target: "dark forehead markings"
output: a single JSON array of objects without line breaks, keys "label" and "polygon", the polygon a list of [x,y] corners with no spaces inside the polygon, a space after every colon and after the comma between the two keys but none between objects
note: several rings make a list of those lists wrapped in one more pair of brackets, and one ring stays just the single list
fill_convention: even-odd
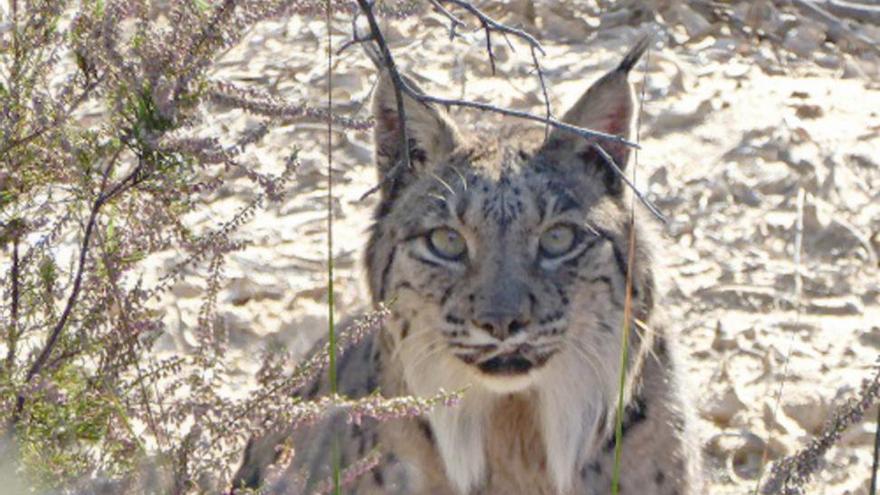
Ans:
[{"label": "dark forehead markings", "polygon": [[553,182],[550,183],[549,191],[555,199],[553,213],[560,214],[570,210],[581,208],[581,204],[572,194],[569,190],[560,184]]},{"label": "dark forehead markings", "polygon": [[[559,215],[568,211],[582,208],[582,204],[570,190],[563,184],[562,180],[556,179],[551,177],[540,180],[535,188],[536,204],[540,218],[544,220],[553,215]],[[540,174],[531,174],[532,182],[536,176],[540,176]],[[552,207],[552,211],[548,210]]]},{"label": "dark forehead markings", "polygon": [[504,174],[499,179],[493,187],[484,188],[486,195],[483,199],[481,207],[481,213],[485,218],[494,220],[498,224],[502,231],[506,230],[525,210],[520,189],[512,185],[510,175]]},{"label": "dark forehead markings", "polygon": [[426,213],[433,217],[437,217],[443,220],[448,220],[450,214],[448,202],[455,199],[449,195],[444,195],[442,191],[437,190],[428,192],[426,204]]}]

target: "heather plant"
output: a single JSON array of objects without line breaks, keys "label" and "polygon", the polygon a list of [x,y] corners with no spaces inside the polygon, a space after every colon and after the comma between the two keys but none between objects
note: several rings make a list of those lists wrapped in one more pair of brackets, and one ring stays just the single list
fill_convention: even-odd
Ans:
[{"label": "heather plant", "polygon": [[[244,399],[228,394],[227,337],[215,317],[227,254],[249,247],[241,231],[260,209],[282,200],[300,162],[294,143],[279,175],[267,174],[242,158],[246,149],[277,127],[306,119],[331,122],[338,128],[366,128],[371,124],[302,102],[291,102],[207,77],[212,64],[258,22],[272,17],[352,10],[345,2],[279,1],[61,1],[11,2],[0,25],[0,244],[3,250],[2,361],[0,368],[0,415],[3,419],[2,469],[36,491],[183,492],[222,490],[247,437],[261,428],[310,422],[332,409],[349,410],[353,419],[413,414],[454,397],[389,401],[376,397],[360,402],[332,396],[319,403],[302,403],[293,392],[320,375],[328,360],[327,351],[297,365],[286,351],[267,351],[255,391]],[[157,359],[152,347],[165,328],[157,302],[186,271],[198,266],[206,269],[203,299],[195,331],[198,344],[193,354]],[[214,229],[199,231],[188,225],[184,215],[204,204],[236,173],[248,178],[260,193]],[[202,133],[210,105],[239,108],[263,119],[260,125],[239,135]],[[152,282],[145,281],[143,266],[155,254],[171,249],[183,253],[183,260]],[[332,355],[381,325],[381,310],[341,332]],[[412,5],[388,6],[387,13],[406,13]]]},{"label": "heather plant", "polygon": [[[322,20],[329,15],[370,17],[370,34],[355,32],[355,42],[377,44],[376,63],[395,68],[376,19],[411,16],[433,7],[450,21],[450,36],[465,23],[457,15],[470,14],[486,34],[488,61],[495,68],[490,36],[519,38],[529,49],[546,99],[537,41],[523,31],[500,24],[465,0],[421,2],[405,0],[379,3],[332,0],[11,0],[0,11],[0,291],[0,476],[8,489],[80,493],[187,493],[224,491],[246,439],[263,431],[306,424],[339,410],[355,421],[417,415],[456,402],[455,390],[427,399],[370,397],[357,401],[335,395],[312,402],[301,401],[295,392],[321,375],[346,348],[380,327],[387,312],[382,307],[339,331],[324,348],[301,363],[287,350],[267,347],[253,390],[244,398],[229,393],[228,338],[216,315],[227,255],[248,248],[247,224],[261,209],[283,200],[301,164],[295,141],[277,174],[268,174],[246,159],[246,151],[275,129],[305,120],[321,122],[338,129],[368,129],[372,123],[313,101],[288,101],[267,92],[210,77],[213,64],[261,21],[297,15]],[[195,333],[198,344],[193,354],[160,358],[152,350],[166,328],[157,302],[184,274],[197,267],[207,272]],[[186,214],[204,207],[232,176],[249,178],[258,195],[213,229],[199,230],[187,224]],[[259,125],[239,133],[204,129],[214,108],[238,108],[261,120]],[[803,482],[817,466],[813,454],[776,467],[771,487]],[[465,101],[410,94],[420,100],[504,113],[562,127],[547,108],[546,117]],[[379,460],[373,452],[320,485],[319,492],[328,493],[368,471]],[[183,259],[152,281],[143,273],[145,264],[169,249],[181,253]],[[866,407],[859,406],[833,422],[830,432],[858,420]],[[830,433],[810,450],[816,453],[838,438]],[[862,402],[876,398],[876,382],[866,389]],[[567,126],[568,130],[589,136],[591,131]],[[281,464],[273,468],[277,478],[287,471]],[[399,77],[400,91],[412,92]]]}]

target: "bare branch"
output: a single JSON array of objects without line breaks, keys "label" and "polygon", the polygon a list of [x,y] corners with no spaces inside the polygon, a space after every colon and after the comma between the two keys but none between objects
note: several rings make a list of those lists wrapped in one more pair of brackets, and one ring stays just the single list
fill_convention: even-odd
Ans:
[{"label": "bare branch", "polygon": [[[513,50],[513,45],[507,35],[515,36],[529,45],[532,62],[536,69],[543,95],[546,109],[546,115],[549,120],[552,116],[548,95],[542,69],[536,54],[546,55],[544,49],[535,38],[523,30],[510,27],[493,19],[469,2],[462,0],[444,0],[464,9],[477,18],[485,31],[486,37],[486,47],[490,62],[492,74],[495,75],[496,71],[495,57],[490,36],[493,31],[502,34],[509,47]],[[545,137],[549,135],[549,126],[546,127]],[[438,4],[438,0],[432,0],[432,3]]]},{"label": "bare branch", "polygon": [[533,48],[536,49],[543,55],[546,53],[540,43],[531,35],[523,30],[511,27],[498,22],[473,5],[469,2],[464,0],[439,0],[450,3],[463,9],[477,18],[487,33],[487,39],[489,31],[495,31],[501,33],[512,35],[523,40]]},{"label": "bare branch", "polygon": [[372,9],[372,4],[364,0],[358,0],[356,1],[367,18],[372,36],[379,48],[381,57],[384,59],[383,64],[387,69],[392,80],[394,88],[398,116],[400,141],[399,146],[404,159],[403,162],[407,168],[412,167],[411,162],[409,142],[406,126],[406,116],[403,99],[402,90],[406,85],[397,69],[394,59],[385,41],[383,33],[379,27]]},{"label": "bare branch", "polygon": [[[598,131],[583,128],[563,122],[554,118],[542,117],[528,112],[505,108],[490,104],[460,99],[444,98],[422,93],[409,86],[399,72],[379,26],[369,4],[364,0],[358,0],[369,22],[371,32],[382,59],[373,61],[389,72],[395,87],[395,94],[398,98],[399,116],[405,117],[402,106],[402,94],[404,93],[422,103],[433,103],[449,107],[454,106],[492,112],[508,116],[547,124],[563,131],[572,133],[585,138],[603,140],[607,142],[619,143],[637,149],[641,149],[638,144],[622,137]],[[463,0],[447,0],[465,8],[476,15],[485,17],[495,31],[510,33],[527,40],[531,39],[536,50],[543,54],[543,49],[537,41],[525,32],[504,26],[487,17],[480,11]],[[409,164],[408,146],[405,147],[407,164]]]},{"label": "bare branch", "polygon": [[435,8],[439,12],[448,19],[450,20],[450,29],[449,27],[450,40],[452,40],[457,34],[456,28],[460,27],[464,27],[465,23],[460,19],[449,11],[437,0],[428,0]]},{"label": "bare branch", "polygon": [[[546,117],[548,120],[553,117],[551,109],[549,97],[544,77],[543,71],[538,60],[535,47],[531,47],[531,53],[533,64],[536,69],[544,100],[546,112]],[[549,137],[550,125],[546,123],[545,128],[545,140]]]},{"label": "bare branch", "polygon": [[876,53],[880,53],[880,48],[877,41],[856,32],[843,21],[823,8],[817,5],[816,2],[808,0],[793,0],[793,3],[803,12],[807,15],[825,24],[829,29],[829,34],[833,37],[844,37],[861,47],[872,51]]},{"label": "bare branch", "polygon": [[19,236],[18,232],[13,232],[13,243],[11,281],[12,286],[11,290],[10,313],[11,318],[10,325],[7,336],[7,354],[5,366],[10,377],[11,377],[15,367],[16,344],[18,339],[18,319],[20,274],[19,273]]},{"label": "bare branch", "polygon": [[547,124],[564,131],[589,139],[597,139],[609,142],[618,143],[637,149],[641,149],[641,145],[619,136],[575,126],[553,118],[542,117],[528,112],[509,109],[489,104],[466,100],[443,98],[419,93],[404,84],[402,90],[410,96],[424,103],[433,103],[448,106],[455,106],[469,108],[497,113],[504,115]]},{"label": "bare branch", "polygon": [[[461,0],[447,0],[475,15],[490,30],[519,37],[530,44],[534,62],[538,69],[548,115],[543,117],[531,113],[468,100],[437,97],[420,92],[409,85],[401,75],[374,15],[371,4],[364,0],[357,0],[369,23],[372,38],[377,45],[378,54],[366,49],[367,53],[380,70],[387,70],[394,87],[399,121],[405,123],[405,111],[403,105],[403,93],[424,104],[434,103],[448,107],[454,106],[492,112],[512,117],[538,122],[589,139],[623,144],[636,149],[641,149],[638,144],[620,136],[583,128],[563,122],[552,117],[543,77],[535,52],[545,53],[542,47],[531,35],[520,30],[508,27],[493,20],[468,2]],[[384,180],[361,196],[361,201],[381,188],[385,183],[395,180],[400,171],[399,162],[389,172]],[[405,166],[411,166],[408,139],[406,135],[406,125],[401,124],[401,144]],[[653,213],[665,221],[664,217],[652,206],[649,206]],[[643,195],[637,193],[641,201],[647,202]],[[360,38],[355,29],[355,38]]]},{"label": "bare branch", "polygon": [[599,144],[590,145],[605,161],[613,170],[630,188],[639,200],[656,218],[665,224],[669,222],[665,216],[653,205],[627,176],[618,165],[610,154]]},{"label": "bare branch", "polygon": [[822,8],[835,15],[852,19],[861,22],[869,22],[875,24],[880,24],[880,5],[870,5],[842,0],[819,0],[818,2]]},{"label": "bare branch", "polygon": [[[98,214],[102,206],[118,192],[122,190],[121,186],[129,182],[139,171],[141,167],[136,167],[134,171],[109,191],[105,192],[112,171],[116,164],[121,149],[111,158],[102,175],[102,180],[98,195],[92,205],[87,222],[79,255],[77,270],[73,280],[73,286],[62,314],[50,333],[37,358],[28,370],[25,379],[25,384],[30,383],[35,376],[39,374],[54,349],[61,334],[78,300],[83,278],[85,265]],[[26,398],[23,392],[19,392],[11,420],[12,425],[17,423],[22,413]]]}]

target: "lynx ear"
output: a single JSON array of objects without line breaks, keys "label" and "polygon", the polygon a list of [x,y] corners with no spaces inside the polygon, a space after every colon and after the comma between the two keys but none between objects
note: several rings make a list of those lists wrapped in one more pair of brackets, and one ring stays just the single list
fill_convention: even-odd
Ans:
[{"label": "lynx ear", "polygon": [[[394,85],[388,71],[383,71],[380,75],[373,99],[375,161],[378,171],[379,180],[383,183],[383,193],[387,196],[389,192],[408,182],[414,174],[426,169],[452,152],[461,143],[461,137],[455,125],[445,111],[428,104],[423,103],[403,94],[405,123],[400,122]],[[403,166],[394,171],[397,175],[390,180],[385,180],[396,164],[405,159],[401,147],[401,131],[405,125],[409,147],[412,170],[404,170]],[[421,93],[421,89],[411,79],[404,76],[407,85]]]},{"label": "lynx ear", "polygon": [[[573,125],[622,137],[629,140],[634,136],[634,123],[637,109],[633,86],[628,80],[628,74],[650,44],[647,37],[639,41],[616,68],[599,79],[590,87],[564,116],[563,121]],[[618,176],[592,145],[599,145],[610,155],[621,169],[625,169],[630,153],[630,147],[623,144],[600,139],[587,139],[555,128],[541,151],[559,163],[582,163],[592,171],[597,168],[604,174],[604,179],[610,193],[616,194],[622,191],[622,184]]]}]

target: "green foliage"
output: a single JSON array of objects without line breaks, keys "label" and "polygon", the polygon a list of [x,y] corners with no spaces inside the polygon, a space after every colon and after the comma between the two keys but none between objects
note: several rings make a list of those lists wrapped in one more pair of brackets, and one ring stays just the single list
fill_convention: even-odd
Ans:
[{"label": "green foliage", "polygon": [[86,376],[83,368],[71,361],[40,380],[30,395],[27,417],[17,432],[19,445],[26,477],[36,483],[35,487],[40,491],[61,489],[91,475],[95,465],[96,455],[112,455],[112,462],[105,465],[111,475],[126,472],[134,465],[138,452],[130,443],[118,437],[112,430],[120,428],[119,422],[124,420],[124,415],[113,395],[107,390],[95,386],[94,380]]},{"label": "green foliage", "polygon": [[[296,145],[278,176],[262,173],[241,159],[246,148],[265,136],[214,129],[203,112],[207,98],[219,94],[208,76],[214,60],[258,22],[279,14],[279,3],[260,0],[223,1],[171,0],[156,20],[149,0],[20,1],[8,35],[0,34],[0,236],[0,290],[6,299],[0,306],[0,474],[9,472],[4,453],[18,452],[11,471],[21,474],[33,491],[89,493],[105,481],[118,493],[219,493],[225,488],[248,434],[278,425],[309,404],[295,393],[326,367],[326,354],[298,365],[288,353],[279,360],[278,373],[261,380],[253,396],[234,400],[222,395],[231,375],[223,329],[215,324],[225,256],[249,244],[235,235],[260,208],[282,198],[298,164]],[[164,331],[163,315],[155,303],[185,272],[209,265],[197,328],[198,347],[193,354],[160,360],[153,346]],[[241,172],[262,192],[214,230],[187,226],[184,217],[221,187],[232,171]],[[225,100],[264,119],[265,128],[321,116],[304,104],[270,101],[242,91]],[[147,284],[144,262],[171,250],[183,260]],[[327,113],[327,119],[363,129],[364,122]],[[17,270],[7,269],[11,243],[16,246]],[[319,415],[332,405],[326,405],[308,410]],[[194,138],[207,127],[213,134]],[[338,334],[340,346],[351,338]]]}]

